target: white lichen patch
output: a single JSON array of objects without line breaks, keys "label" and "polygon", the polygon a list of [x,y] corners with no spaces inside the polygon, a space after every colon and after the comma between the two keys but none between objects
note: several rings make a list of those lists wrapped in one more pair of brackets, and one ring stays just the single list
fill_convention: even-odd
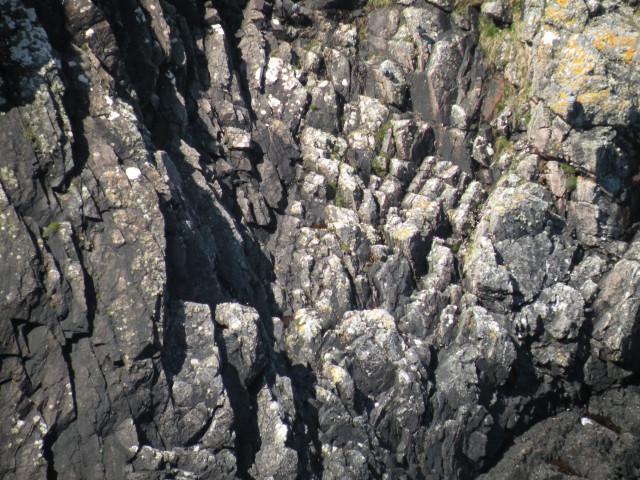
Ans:
[{"label": "white lichen patch", "polygon": [[266,85],[272,85],[277,82],[284,65],[284,61],[277,57],[271,57],[269,60],[266,72],[265,73],[265,81]]},{"label": "white lichen patch", "polygon": [[124,170],[126,175],[129,180],[136,180],[140,177],[142,173],[140,169],[136,167],[128,167]]},{"label": "white lichen patch", "polygon": [[553,42],[559,38],[557,34],[552,31],[547,30],[543,32],[542,42],[543,44],[549,46],[553,46]]},{"label": "white lichen patch", "polygon": [[275,431],[275,440],[279,443],[284,444],[287,438],[288,432],[288,428],[282,423],[280,423],[276,426]]},{"label": "white lichen patch", "polygon": [[23,426],[25,425],[25,421],[20,419],[18,419],[16,423],[12,429],[11,428],[10,433],[14,435],[18,433]]},{"label": "white lichen patch", "polygon": [[267,103],[268,101],[269,105],[273,110],[278,111],[280,110],[282,106],[282,102],[277,98],[270,94],[267,98]]},{"label": "white lichen patch", "polygon": [[580,421],[582,426],[591,425],[595,425],[595,424],[590,418],[586,417],[581,417]]},{"label": "white lichen patch", "polygon": [[212,26],[212,28],[213,32],[217,34],[217,35],[224,36],[225,34],[223,27],[220,24],[216,24]]}]

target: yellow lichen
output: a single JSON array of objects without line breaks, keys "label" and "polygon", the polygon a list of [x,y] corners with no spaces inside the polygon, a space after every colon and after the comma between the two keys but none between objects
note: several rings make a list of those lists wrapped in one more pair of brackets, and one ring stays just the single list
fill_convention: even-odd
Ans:
[{"label": "yellow lichen", "polygon": [[334,365],[330,365],[332,366],[329,366],[329,372],[328,372],[332,382],[335,384],[339,383],[345,379],[347,375],[347,372],[342,368]]},{"label": "yellow lichen", "polygon": [[[577,10],[573,4],[570,5],[567,0],[556,0],[554,5],[548,5],[545,10],[544,15],[545,21],[549,24],[558,26],[562,25],[564,27],[574,27],[579,20],[580,10]],[[581,27],[583,22],[579,22],[578,28]]]},{"label": "yellow lichen", "polygon": [[597,32],[592,40],[593,43],[596,48],[601,51],[605,51],[618,57],[627,64],[631,64],[634,58],[637,54],[637,38],[629,35],[620,35],[607,29],[601,32]]},{"label": "yellow lichen", "polygon": [[412,237],[416,232],[415,228],[403,227],[394,232],[394,238],[399,241],[403,241],[408,239]]}]

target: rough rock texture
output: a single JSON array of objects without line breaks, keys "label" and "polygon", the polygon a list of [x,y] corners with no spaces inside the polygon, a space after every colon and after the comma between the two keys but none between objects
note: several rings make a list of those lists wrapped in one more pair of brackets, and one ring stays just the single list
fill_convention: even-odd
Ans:
[{"label": "rough rock texture", "polygon": [[640,236],[640,162],[640,14],[634,1],[219,0],[0,0],[0,373],[0,477],[16,479],[323,478],[640,478]]}]

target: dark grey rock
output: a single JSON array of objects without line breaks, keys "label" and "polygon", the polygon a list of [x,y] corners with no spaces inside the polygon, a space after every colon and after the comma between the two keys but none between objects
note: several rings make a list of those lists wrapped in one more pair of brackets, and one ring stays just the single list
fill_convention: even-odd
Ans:
[{"label": "dark grey rock", "polygon": [[31,2],[0,0],[0,328],[0,477],[23,478],[390,478],[638,478],[637,262],[638,89],[634,2],[527,1],[519,8],[499,0],[467,7],[448,0],[383,2],[262,0],[202,2],[130,1]]},{"label": "dark grey rock", "polygon": [[618,262],[600,282],[600,291],[594,303],[594,309],[598,314],[598,318],[595,324],[593,336],[598,353],[603,359],[629,365],[634,369],[636,345],[638,338],[637,312],[638,304],[636,297],[634,280],[638,263],[634,261],[623,259]]},{"label": "dark grey rock", "polygon": [[585,478],[624,478],[636,475],[638,471],[637,459],[625,453],[638,441],[631,436],[625,435],[609,424],[598,414],[581,415],[573,411],[569,411],[543,421],[524,434],[507,452],[504,458],[486,474],[479,478],[513,478],[513,475],[535,475],[542,478],[579,476]]}]

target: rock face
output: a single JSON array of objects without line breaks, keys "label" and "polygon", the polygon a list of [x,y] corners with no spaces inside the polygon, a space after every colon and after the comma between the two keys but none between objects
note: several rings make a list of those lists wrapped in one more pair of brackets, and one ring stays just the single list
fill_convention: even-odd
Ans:
[{"label": "rock face", "polygon": [[0,0],[0,418],[0,477],[20,479],[311,478],[640,478],[640,362],[640,256],[638,179],[640,174],[640,19],[636,2],[497,1],[125,0],[117,2]]}]

